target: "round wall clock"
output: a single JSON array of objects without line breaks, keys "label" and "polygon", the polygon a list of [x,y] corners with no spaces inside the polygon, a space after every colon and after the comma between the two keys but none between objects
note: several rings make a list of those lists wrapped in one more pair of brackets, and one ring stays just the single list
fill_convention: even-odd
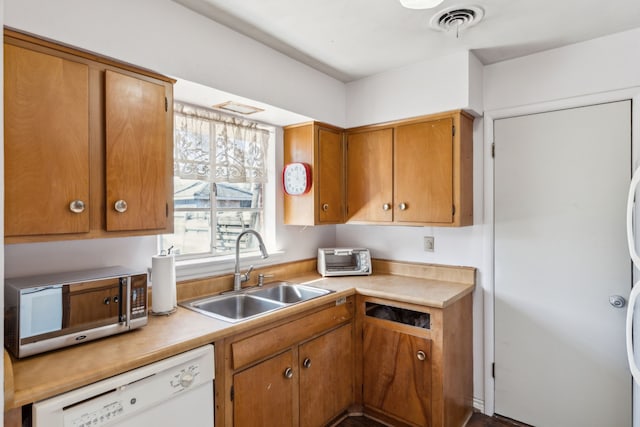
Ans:
[{"label": "round wall clock", "polygon": [[301,195],[306,193],[311,189],[312,181],[311,165],[304,163],[296,162],[285,165],[282,175],[284,190],[288,195]]}]

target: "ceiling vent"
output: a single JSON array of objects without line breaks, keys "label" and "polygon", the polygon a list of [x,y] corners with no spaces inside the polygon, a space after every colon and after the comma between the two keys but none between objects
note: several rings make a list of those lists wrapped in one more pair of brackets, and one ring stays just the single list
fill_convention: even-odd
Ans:
[{"label": "ceiling vent", "polygon": [[220,104],[214,105],[213,104],[213,108],[224,110],[244,115],[254,114],[255,113],[264,111],[264,109],[248,105],[242,104],[232,101],[228,101]]},{"label": "ceiling vent", "polygon": [[437,13],[431,18],[430,25],[435,30],[455,33],[457,38],[460,36],[461,31],[477,24],[484,17],[484,11],[482,7],[478,6],[455,6],[444,9]]}]

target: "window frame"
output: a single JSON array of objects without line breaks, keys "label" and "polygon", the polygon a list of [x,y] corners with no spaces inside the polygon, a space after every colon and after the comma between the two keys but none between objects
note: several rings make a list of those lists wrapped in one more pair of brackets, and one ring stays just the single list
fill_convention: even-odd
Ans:
[{"label": "window frame", "polygon": [[[206,252],[196,252],[184,254],[176,254],[176,278],[182,280],[207,276],[220,272],[226,272],[235,262],[235,250],[220,252],[216,253],[216,228],[210,219],[218,217],[218,212],[257,212],[261,217],[262,230],[258,230],[262,236],[269,251],[269,264],[279,257],[280,252],[275,251],[276,179],[276,151],[277,139],[282,136],[281,129],[274,125],[252,120],[269,133],[268,148],[266,155],[267,182],[260,184],[262,201],[260,208],[220,208],[216,202],[216,193],[213,188],[216,184],[209,182],[210,207],[176,207],[174,198],[174,222],[176,213],[183,212],[203,212],[209,214],[209,228],[210,250]],[[266,263],[261,257],[257,247],[250,250],[241,250],[240,257],[258,266]],[[165,235],[159,235],[157,242],[159,252],[169,249],[163,246],[163,239]],[[215,112],[223,116],[247,120],[246,118],[224,113]]]}]

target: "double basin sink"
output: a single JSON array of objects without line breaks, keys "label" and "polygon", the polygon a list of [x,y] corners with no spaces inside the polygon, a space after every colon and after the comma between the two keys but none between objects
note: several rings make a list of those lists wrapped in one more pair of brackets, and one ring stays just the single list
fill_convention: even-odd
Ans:
[{"label": "double basin sink", "polygon": [[256,317],[295,304],[313,299],[334,292],[329,290],[287,282],[277,282],[260,287],[252,288],[232,293],[197,299],[180,303],[181,306],[217,319],[234,323]]}]

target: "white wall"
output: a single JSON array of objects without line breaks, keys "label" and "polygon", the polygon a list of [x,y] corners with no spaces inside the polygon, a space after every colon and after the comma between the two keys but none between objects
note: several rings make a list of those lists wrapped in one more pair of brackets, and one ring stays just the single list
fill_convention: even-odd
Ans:
[{"label": "white wall", "polygon": [[466,52],[460,52],[435,59],[422,61],[412,65],[399,68],[355,81],[347,84],[347,112],[346,119],[347,127],[352,127],[383,122],[467,107],[469,103],[469,59],[471,55]]},{"label": "white wall", "polygon": [[484,72],[484,109],[487,111],[533,104],[622,89],[640,85],[640,29],[632,30],[512,60],[486,66]]}]

